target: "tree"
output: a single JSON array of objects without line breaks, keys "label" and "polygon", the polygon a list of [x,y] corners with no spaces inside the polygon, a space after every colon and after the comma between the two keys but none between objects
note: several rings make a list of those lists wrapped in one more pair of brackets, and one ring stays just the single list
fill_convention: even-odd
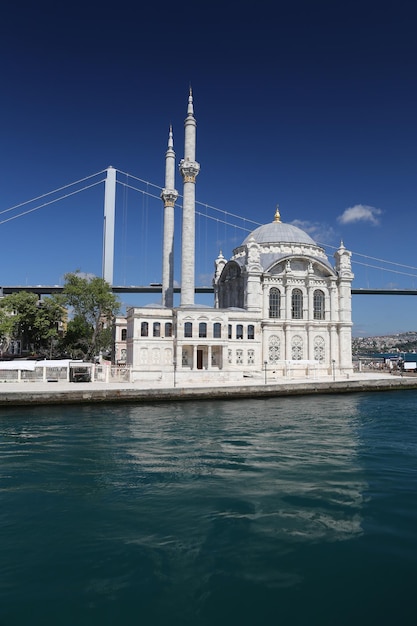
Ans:
[{"label": "tree", "polygon": [[0,355],[1,357],[4,353],[8,353],[11,342],[13,338],[14,320],[12,315],[7,311],[4,305],[4,298],[0,302]]},{"label": "tree", "polygon": [[63,320],[65,313],[61,296],[56,295],[39,300],[37,295],[29,292],[22,291],[8,295],[0,300],[0,338],[9,344],[11,340],[21,340],[22,351],[28,351],[51,355],[54,339],[58,337],[60,324]]},{"label": "tree", "polygon": [[111,292],[111,287],[104,279],[97,277],[87,277],[78,272],[65,274],[65,282],[63,293],[66,304],[71,307],[74,316],[68,325],[67,336],[71,331],[73,343],[67,342],[67,346],[73,351],[76,343],[79,351],[84,353],[85,358],[91,360],[102,350],[108,350],[111,346],[111,339],[109,339],[109,329],[115,316],[120,308],[120,303],[117,297]]},{"label": "tree", "polygon": [[91,327],[86,324],[85,320],[77,316],[68,322],[66,332],[60,342],[60,349],[63,354],[73,359],[81,359],[85,357],[88,352],[90,343],[91,343],[92,331]]},{"label": "tree", "polygon": [[67,316],[62,295],[58,294],[50,297],[46,297],[41,300],[38,307],[38,313],[35,320],[35,326],[38,332],[41,341],[41,345],[43,349],[47,348],[51,359],[55,354],[55,347],[58,343],[58,340],[62,334],[62,325]]}]

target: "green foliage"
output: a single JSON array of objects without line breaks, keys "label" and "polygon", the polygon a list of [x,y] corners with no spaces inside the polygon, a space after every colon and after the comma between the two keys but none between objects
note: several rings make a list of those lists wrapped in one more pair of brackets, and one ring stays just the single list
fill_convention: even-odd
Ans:
[{"label": "green foliage", "polygon": [[[20,340],[23,351],[30,352],[49,357],[66,355],[72,358],[84,358],[91,359],[101,351],[105,353],[111,350],[112,342],[112,321],[120,307],[120,302],[112,292],[109,284],[101,278],[96,277],[88,278],[76,272],[65,275],[65,284],[62,295],[55,295],[39,300],[37,295],[29,292],[20,292],[6,296],[0,300],[0,351],[6,352],[11,341]],[[65,307],[70,307],[71,318],[64,333],[67,311]]]},{"label": "green foliage", "polygon": [[10,343],[13,338],[14,320],[3,304],[4,300],[0,300],[0,354],[8,351]]},{"label": "green foliage", "polygon": [[86,324],[84,319],[80,317],[75,317],[68,322],[66,333],[61,340],[59,346],[62,354],[73,359],[83,359],[88,352],[93,330]]},{"label": "green foliage", "polygon": [[71,354],[75,352],[82,353],[84,357],[91,360],[102,350],[108,350],[111,345],[111,324],[120,307],[120,303],[117,297],[112,293],[110,285],[103,279],[98,277],[88,278],[78,272],[65,274],[65,284],[63,292],[63,296],[66,303],[72,309],[73,318],[68,325],[66,340],[67,351]]},{"label": "green foliage", "polygon": [[23,350],[51,356],[53,345],[58,336],[59,330],[59,323],[63,321],[65,314],[62,297],[56,295],[39,300],[36,294],[23,291],[5,296],[0,302],[0,338],[5,343],[9,343],[13,339],[21,341]]}]

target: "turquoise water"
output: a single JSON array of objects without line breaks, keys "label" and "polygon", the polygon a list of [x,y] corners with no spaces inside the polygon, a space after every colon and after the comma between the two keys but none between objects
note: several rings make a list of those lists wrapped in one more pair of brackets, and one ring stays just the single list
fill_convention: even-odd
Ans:
[{"label": "turquoise water", "polygon": [[416,625],[417,535],[417,392],[411,391],[347,395],[144,405],[15,408],[0,411],[0,626],[193,625],[390,625]]}]

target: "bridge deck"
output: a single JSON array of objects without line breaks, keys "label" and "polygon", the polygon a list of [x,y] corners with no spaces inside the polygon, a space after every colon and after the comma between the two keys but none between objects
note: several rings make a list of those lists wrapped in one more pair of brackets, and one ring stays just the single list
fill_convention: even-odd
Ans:
[{"label": "bridge deck", "polygon": [[[62,293],[64,286],[54,285],[52,286],[40,285],[34,286],[6,286],[0,287],[0,294],[7,295],[18,292],[25,291],[40,295],[48,295]],[[364,289],[351,289],[352,295],[417,295],[417,290],[411,289]],[[111,288],[114,293],[126,294],[133,293],[162,293],[162,287],[153,285],[141,286],[118,286],[116,285]],[[194,293],[213,293],[213,288],[205,286],[197,286]],[[175,293],[180,293],[182,289],[178,287],[173,289]]]}]

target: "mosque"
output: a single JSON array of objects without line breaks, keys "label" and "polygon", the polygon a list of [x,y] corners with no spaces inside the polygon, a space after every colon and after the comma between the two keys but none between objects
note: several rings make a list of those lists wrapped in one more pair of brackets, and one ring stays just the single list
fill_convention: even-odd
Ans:
[{"label": "mosque", "polygon": [[342,243],[334,255],[334,266],[328,259],[323,249],[305,232],[296,226],[282,222],[278,207],[271,223],[258,227],[245,238],[228,261],[221,253],[215,260],[213,278],[214,300],[212,307],[195,304],[195,189],[200,166],[196,159],[196,120],[194,116],[193,96],[190,89],[185,127],[184,158],[178,163],[183,182],[183,202],[181,256],[181,293],[179,306],[174,307],[173,294],[174,207],[179,193],[175,188],[175,172],[176,168],[172,128],[169,133],[166,155],[165,184],[161,194],[164,210],[162,266],[162,304],[129,308],[123,324],[116,325],[116,345],[125,345],[126,363],[132,370],[132,380],[153,380],[181,386],[188,384],[214,385],[221,382],[237,383],[246,377],[271,382],[290,377],[349,376],[352,372],[351,331],[351,285],[353,278],[351,267],[351,254]]}]

